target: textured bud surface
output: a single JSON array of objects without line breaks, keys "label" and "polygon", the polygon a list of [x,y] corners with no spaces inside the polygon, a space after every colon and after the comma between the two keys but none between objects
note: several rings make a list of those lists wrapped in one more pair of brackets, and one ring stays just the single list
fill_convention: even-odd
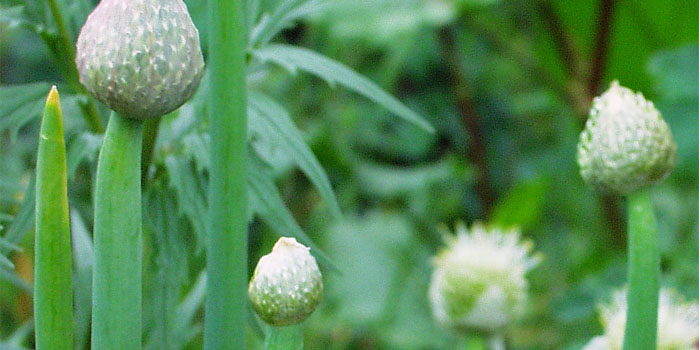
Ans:
[{"label": "textured bud surface", "polygon": [[466,332],[476,330],[489,332],[501,329],[510,322],[521,316],[525,309],[527,298],[527,282],[524,274],[538,263],[539,259],[529,255],[530,245],[519,242],[519,234],[518,230],[504,231],[497,229],[488,229],[476,222],[469,231],[462,225],[458,225],[456,237],[450,239],[448,246],[435,257],[433,263],[435,267],[429,291],[429,296],[434,316],[444,326]]},{"label": "textured bud surface", "polygon": [[[698,302],[687,303],[672,291],[668,289],[661,289],[659,297],[657,344],[658,350],[696,350],[698,341]],[[626,297],[626,289],[615,291],[611,304],[599,306],[600,317],[604,330],[604,335],[593,338],[583,350],[622,350],[625,330],[627,304]]]},{"label": "textured bud surface", "polygon": [[262,257],[259,261],[249,285],[248,291],[250,300],[254,308],[260,317],[269,324],[275,326],[285,326],[295,324],[303,321],[313,312],[320,301],[323,293],[322,276],[316,261],[310,254],[308,248],[298,242],[293,238],[281,237],[273,248],[271,253]]},{"label": "textured bud surface", "polygon": [[182,0],[102,0],[89,16],[80,33],[77,43],[76,62],[80,75],[80,82],[102,102],[118,113],[131,118],[142,119],[161,116],[179,107],[193,95],[204,73],[204,66],[198,33]]},{"label": "textured bud surface", "polygon": [[652,102],[646,100],[641,93],[635,93],[614,81],[604,94],[594,99],[589,118],[581,135],[578,147],[578,161],[582,178],[598,190],[620,194],[626,194],[638,188],[659,182],[669,175],[675,163],[676,146],[669,128]]}]

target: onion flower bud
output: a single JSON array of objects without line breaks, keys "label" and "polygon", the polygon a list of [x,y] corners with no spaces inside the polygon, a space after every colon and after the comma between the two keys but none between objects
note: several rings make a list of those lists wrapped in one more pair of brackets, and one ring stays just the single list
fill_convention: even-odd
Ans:
[{"label": "onion flower bud", "polygon": [[273,326],[287,326],[302,322],[313,312],[322,298],[323,288],[321,272],[314,258],[309,252],[309,248],[299,243],[293,238],[281,237],[274,246],[271,253],[264,256],[259,260],[248,288],[249,298],[255,311],[264,321]]},{"label": "onion flower bud", "polygon": [[589,118],[581,135],[578,147],[578,161],[581,175],[585,181],[600,191],[625,195],[641,187],[659,182],[668,176],[675,164],[676,146],[669,127],[651,102],[645,99],[641,93],[636,93],[614,81],[605,93],[594,99]]},{"label": "onion flower bud", "polygon": [[[696,350],[699,338],[698,331],[698,302],[685,302],[670,289],[661,289],[659,299],[657,345],[657,350]],[[604,329],[604,334],[593,338],[582,350],[622,350],[626,320],[627,298],[627,293],[624,289],[614,292],[611,303],[599,306],[600,319]]]},{"label": "onion flower bud", "polygon": [[88,17],[77,40],[76,62],[82,84],[99,100],[121,115],[129,118],[142,119],[158,117],[177,109],[193,95],[204,73],[204,65],[198,33],[182,0],[102,0]]},{"label": "onion flower bud", "polygon": [[521,243],[518,230],[505,231],[494,228],[487,228],[476,222],[469,231],[463,224],[458,224],[456,237],[449,238],[448,245],[433,259],[434,269],[429,290],[429,298],[434,316],[439,323],[446,327],[462,332],[478,331],[485,332],[496,332],[501,330],[524,313],[527,299],[527,281],[524,275],[539,262],[539,258],[528,255],[531,248],[530,243]]}]

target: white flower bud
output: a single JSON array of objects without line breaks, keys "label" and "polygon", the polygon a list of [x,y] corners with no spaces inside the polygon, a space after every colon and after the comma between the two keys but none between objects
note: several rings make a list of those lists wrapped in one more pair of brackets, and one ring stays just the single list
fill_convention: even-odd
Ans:
[{"label": "white flower bud", "polygon": [[635,93],[614,81],[604,94],[594,99],[589,118],[581,135],[578,147],[578,162],[582,178],[598,190],[625,195],[638,188],[659,182],[668,176],[675,163],[676,145],[671,135],[671,131],[652,102],[646,100],[641,93]]},{"label": "white flower bud", "polygon": [[538,263],[539,259],[528,254],[531,248],[531,244],[518,242],[520,237],[518,230],[503,231],[499,229],[488,229],[476,222],[468,232],[464,225],[457,225],[457,236],[449,240],[448,246],[435,257],[433,262],[435,267],[432,277],[429,293],[433,313],[438,322],[447,327],[462,331],[470,331],[474,330],[490,332],[500,330],[523,314],[527,299],[527,282],[524,275]]},{"label": "white flower bud", "polygon": [[[658,315],[657,350],[696,350],[698,342],[698,302],[687,303],[672,291],[668,289],[662,289],[660,293]],[[594,338],[585,346],[584,350],[621,350],[623,346],[627,307],[626,296],[627,292],[623,289],[615,292],[611,303],[599,306],[601,322],[604,328],[604,334]]]},{"label": "white flower bud", "polygon": [[274,246],[271,253],[262,257],[259,261],[249,285],[248,291],[249,297],[254,309],[263,320],[272,326],[285,326],[295,324],[303,321],[313,312],[322,298],[323,288],[321,273],[315,259],[309,252],[309,248],[299,243],[293,238],[281,237]]}]

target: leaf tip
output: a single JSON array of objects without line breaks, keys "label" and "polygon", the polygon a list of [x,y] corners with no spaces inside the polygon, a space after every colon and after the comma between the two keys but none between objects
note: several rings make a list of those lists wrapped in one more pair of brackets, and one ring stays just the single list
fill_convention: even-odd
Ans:
[{"label": "leaf tip", "polygon": [[56,107],[60,108],[60,103],[58,91],[55,85],[52,85],[46,101],[46,105],[49,106]]}]

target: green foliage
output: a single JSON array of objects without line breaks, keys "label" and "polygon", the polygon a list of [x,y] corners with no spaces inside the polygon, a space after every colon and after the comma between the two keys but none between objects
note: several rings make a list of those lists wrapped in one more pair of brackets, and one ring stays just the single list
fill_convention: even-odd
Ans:
[{"label": "green foliage", "polygon": [[[433,256],[443,244],[438,226],[460,220],[519,226],[545,259],[530,274],[530,305],[525,318],[505,332],[511,349],[580,349],[600,330],[595,305],[625,283],[625,257],[624,222],[609,222],[600,198],[582,183],[575,160],[575,148],[589,102],[586,89],[599,22],[599,2],[553,1],[538,2],[431,0],[354,1],[252,0],[246,1],[248,115],[249,271],[280,235],[293,236],[308,246],[321,265],[328,294],[305,324],[306,348],[354,349],[370,347],[383,349],[476,348],[484,339],[461,339],[435,324],[426,298]],[[0,0],[0,253],[0,348],[33,349],[31,315],[23,310],[32,293],[25,266],[34,254],[32,234],[35,191],[33,173],[42,100],[50,84],[59,83],[64,111],[74,258],[77,349],[87,349],[89,318],[95,164],[103,134],[86,117],[90,100],[99,121],[106,121],[107,110],[72,85],[58,28],[48,5],[38,0]],[[653,101],[668,122],[678,146],[678,164],[672,175],[651,193],[658,220],[662,270],[661,285],[673,287],[688,298],[698,298],[698,100],[697,1],[652,1],[641,3],[616,1],[601,89],[615,79]],[[144,165],[144,348],[202,349],[205,242],[209,228],[208,187],[211,175],[208,75],[192,100],[160,121],[150,162]],[[70,39],[74,39],[95,1],[57,1]],[[570,73],[540,4],[549,4],[573,48],[578,73]],[[207,42],[209,26],[203,1],[186,1],[200,32],[207,62],[214,47]],[[263,349],[262,332],[254,316],[249,312],[249,348]],[[490,205],[483,199],[484,187],[494,194]],[[444,44],[445,33],[455,40],[452,50]],[[465,126],[470,119],[479,122],[476,131]],[[474,140],[482,139],[480,154]],[[624,210],[617,201],[611,210]],[[430,124],[436,133],[424,132]]]}]

